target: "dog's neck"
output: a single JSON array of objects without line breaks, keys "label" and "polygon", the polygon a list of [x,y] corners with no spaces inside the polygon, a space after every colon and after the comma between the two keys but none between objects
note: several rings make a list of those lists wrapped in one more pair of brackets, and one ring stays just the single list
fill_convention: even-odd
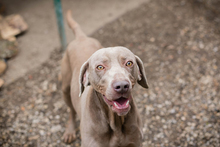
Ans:
[{"label": "dog's neck", "polygon": [[135,137],[139,138],[143,137],[143,135],[141,129],[141,122],[135,102],[132,99],[130,102],[130,111],[124,116],[118,116],[117,113],[113,112],[111,107],[107,105],[103,98],[101,94],[96,91],[91,87],[90,91],[91,93],[91,97],[87,97],[87,105],[89,108],[87,109],[91,116],[92,122],[90,122],[94,129],[95,127],[101,135],[106,134],[108,134],[108,137],[114,137],[115,142],[120,142],[120,140],[124,140],[127,133],[128,134],[134,134],[139,135]]}]

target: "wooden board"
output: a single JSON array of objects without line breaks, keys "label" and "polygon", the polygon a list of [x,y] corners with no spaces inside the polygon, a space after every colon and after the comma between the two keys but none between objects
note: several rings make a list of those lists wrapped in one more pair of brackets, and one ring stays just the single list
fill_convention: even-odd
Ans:
[{"label": "wooden board", "polygon": [[7,67],[6,63],[2,60],[0,60],[0,75],[2,75],[5,71]]},{"label": "wooden board", "polygon": [[21,16],[17,14],[13,14],[15,15],[10,15],[2,19],[0,19],[0,34],[2,39],[10,39],[10,38],[15,36],[21,33],[22,32],[26,31],[28,29],[28,25],[27,24],[22,17],[23,16]]}]

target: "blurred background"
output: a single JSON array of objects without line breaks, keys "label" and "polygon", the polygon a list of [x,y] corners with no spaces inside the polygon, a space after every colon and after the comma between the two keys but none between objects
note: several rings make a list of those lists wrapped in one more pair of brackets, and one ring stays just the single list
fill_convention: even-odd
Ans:
[{"label": "blurred background", "polygon": [[[142,116],[144,133],[143,146],[166,146],[170,147],[183,146],[220,146],[220,65],[220,0],[214,0],[114,0],[110,1],[92,0],[62,0],[63,15],[68,9],[72,10],[74,19],[81,25],[86,34],[99,40],[104,47],[115,46],[124,46],[128,48],[143,60],[150,87],[147,91],[140,87],[136,86],[134,94],[140,112]],[[78,129],[76,141],[69,145],[64,144],[61,139],[68,117],[67,108],[63,101],[58,75],[60,71],[60,61],[62,57],[61,48],[54,4],[53,0],[0,0],[0,28],[1,32],[0,51],[0,146],[23,146],[27,147],[38,146],[80,146],[80,137]],[[66,24],[64,15],[65,32],[67,43],[74,39],[73,33]],[[3,38],[12,32],[16,34],[5,39]]]},{"label": "blurred background", "polygon": [[[25,21],[28,25],[27,33],[18,37],[19,47],[19,56],[18,56],[12,60],[9,60],[9,67],[6,75],[3,76],[3,80],[4,78],[6,83],[10,83],[19,77],[23,75],[29,70],[36,68],[48,59],[51,52],[60,45],[56,15],[54,5],[54,0],[48,0],[47,1],[41,0],[1,0],[1,11],[2,15],[18,14],[22,16]],[[138,6],[146,0],[139,0],[135,1],[133,0],[123,1],[125,0],[119,1],[115,0],[111,1],[89,0],[90,1],[70,0],[66,0],[62,2],[64,16],[68,8],[72,10],[74,18],[82,25],[83,29],[88,35],[93,33],[96,30],[105,24],[113,20],[127,11]],[[73,39],[73,34],[71,30],[65,25],[67,42]]]}]

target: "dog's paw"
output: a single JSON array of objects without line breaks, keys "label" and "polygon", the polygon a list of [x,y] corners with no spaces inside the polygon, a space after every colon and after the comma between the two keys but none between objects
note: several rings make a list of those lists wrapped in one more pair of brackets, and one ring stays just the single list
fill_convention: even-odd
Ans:
[{"label": "dog's paw", "polygon": [[76,139],[76,135],[75,131],[72,131],[66,130],[62,137],[62,139],[65,143],[69,143],[68,144],[72,142]]}]

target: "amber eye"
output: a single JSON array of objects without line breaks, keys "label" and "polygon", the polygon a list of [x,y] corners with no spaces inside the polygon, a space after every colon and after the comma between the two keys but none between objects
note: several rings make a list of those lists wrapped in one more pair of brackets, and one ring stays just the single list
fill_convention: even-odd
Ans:
[{"label": "amber eye", "polygon": [[132,61],[128,61],[126,64],[126,66],[130,67],[131,65],[132,67],[133,63]]},{"label": "amber eye", "polygon": [[101,65],[98,65],[97,68],[99,70],[103,70],[105,68]]}]

